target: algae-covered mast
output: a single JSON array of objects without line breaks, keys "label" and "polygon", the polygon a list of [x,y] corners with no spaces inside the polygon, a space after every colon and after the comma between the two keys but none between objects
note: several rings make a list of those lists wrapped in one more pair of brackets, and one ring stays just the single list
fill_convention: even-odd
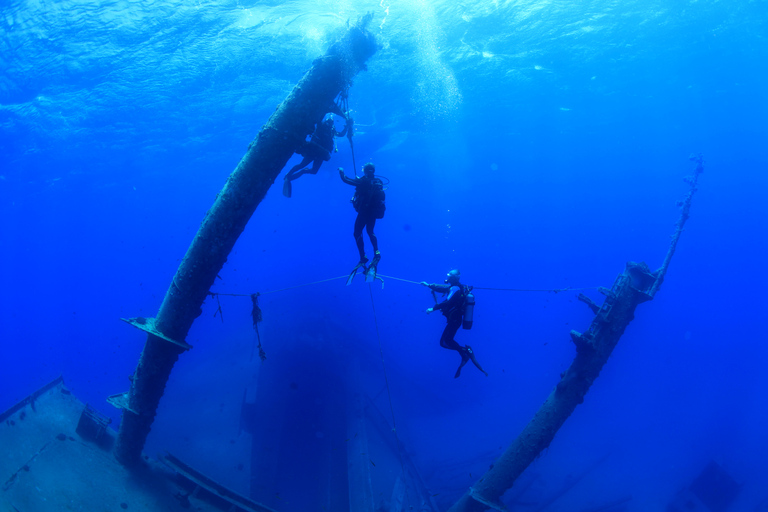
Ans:
[{"label": "algae-covered mast", "polygon": [[544,403],[523,430],[502,455],[495,461],[490,470],[451,507],[448,512],[479,512],[487,509],[506,510],[500,500],[523,472],[551,443],[559,429],[580,403],[599,374],[626,328],[633,318],[636,307],[641,303],[652,299],[663,281],[689,213],[692,198],[697,188],[698,177],[703,171],[703,160],[700,156],[691,158],[696,164],[693,175],[685,179],[691,188],[681,206],[681,212],[669,249],[662,265],[657,271],[651,272],[645,263],[628,262],[624,273],[619,275],[610,290],[600,289],[606,296],[602,307],[580,294],[579,299],[587,303],[596,315],[585,333],[571,331],[570,336],[576,347],[576,356],[568,369],[561,374],[561,379]]},{"label": "algae-covered mast", "polygon": [[264,196],[292,155],[297,151],[314,128],[331,109],[335,98],[349,87],[355,75],[365,68],[365,62],[379,49],[374,36],[366,29],[373,15],[369,14],[348,29],[341,39],[335,42],[322,57],[315,60],[311,67],[262,128],[229,178],[205,217],[174,277],[155,319],[132,319],[130,323],[148,332],[146,343],[132,379],[131,390],[118,401],[123,411],[115,453],[119,461],[128,466],[138,462],[171,371],[179,355],[189,347],[184,341],[193,322],[201,313],[201,307],[216,277],[241,233]]}]

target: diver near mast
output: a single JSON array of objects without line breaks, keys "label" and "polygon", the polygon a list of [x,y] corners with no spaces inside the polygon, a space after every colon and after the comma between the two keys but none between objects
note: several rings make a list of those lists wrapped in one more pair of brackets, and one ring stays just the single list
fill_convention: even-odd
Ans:
[{"label": "diver near mast", "polygon": [[[330,114],[318,123],[309,141],[304,142],[297,152],[303,157],[302,161],[291,168],[284,178],[283,189],[283,196],[290,198],[292,194],[292,181],[306,174],[317,174],[323,162],[330,160],[332,153],[338,151],[335,142],[335,137],[343,137],[348,134],[352,135],[352,119],[334,103]],[[340,132],[336,131],[333,113],[343,116],[346,122],[344,129]],[[312,162],[312,168],[306,167]]]},{"label": "diver near mast", "polygon": [[464,365],[470,360],[484,375],[489,376],[477,360],[472,349],[469,345],[461,346],[453,339],[459,328],[470,329],[473,322],[473,310],[475,302],[471,286],[460,284],[460,272],[457,268],[448,272],[444,284],[430,284],[424,281],[419,284],[427,287],[434,292],[447,294],[447,298],[426,310],[427,315],[439,309],[446,318],[447,323],[440,339],[440,346],[447,349],[457,351],[461,357],[461,362],[453,378],[458,378]]},{"label": "diver near mast", "polygon": [[[358,269],[363,268],[365,273],[367,282],[372,282],[376,279],[377,266],[381,258],[381,254],[378,247],[378,241],[374,231],[376,220],[383,218],[386,209],[385,202],[384,181],[375,175],[375,167],[373,163],[366,163],[363,167],[363,177],[348,178],[345,174],[343,169],[339,167],[339,175],[343,182],[349,185],[355,186],[355,192],[351,201],[357,213],[353,234],[359,254],[359,262],[353,269],[348,279],[347,284],[351,282]],[[370,264],[366,266],[369,260],[365,253],[363,235],[364,227],[375,252]]]}]

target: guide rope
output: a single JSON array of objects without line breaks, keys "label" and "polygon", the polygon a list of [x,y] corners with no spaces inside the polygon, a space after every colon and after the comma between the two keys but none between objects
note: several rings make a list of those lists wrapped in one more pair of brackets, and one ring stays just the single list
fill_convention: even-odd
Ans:
[{"label": "guide rope", "polygon": [[474,286],[473,289],[478,290],[501,291],[524,292],[549,292],[556,293],[568,291],[596,290],[600,287],[579,287],[581,288],[568,287],[556,289],[534,289],[512,288],[500,288],[478,287]]},{"label": "guide rope", "polygon": [[[208,295],[218,299],[219,296],[248,297],[258,296],[295,289],[336,280],[349,278],[347,275],[342,275],[325,279],[267,291],[247,294],[243,293],[231,293],[209,292]],[[600,287],[570,287],[546,289],[512,288],[480,287],[474,285],[473,289],[478,290],[498,291],[521,292],[549,292],[556,293],[570,291],[596,290]],[[380,277],[408,283],[420,285],[420,282],[382,274],[378,274]],[[221,306],[219,301],[217,311],[220,316],[222,313]]]},{"label": "guide rope", "polygon": [[[550,292],[557,293],[565,291],[597,290],[600,287],[581,287],[579,288],[569,287],[553,289],[535,289],[513,288],[504,288],[482,287],[473,286],[473,289],[478,290],[503,291],[524,292]],[[381,277],[413,284],[421,284],[421,282],[380,274],[377,274]]]},{"label": "guide rope", "polygon": [[[392,399],[383,352],[383,348],[380,335],[377,316],[374,299],[372,291],[372,283],[369,283],[369,291],[374,318],[375,329],[379,347],[384,376],[385,384],[388,396],[393,426],[392,431],[395,437],[404,483],[406,477],[405,466],[402,453],[402,450],[397,430],[395,414]],[[410,499],[408,495],[407,485],[405,486],[406,498],[409,503]]]},{"label": "guide rope", "polygon": [[225,293],[213,292],[209,292],[208,295],[212,297],[221,296],[251,297],[255,295],[257,296],[289,290],[327,282],[340,279],[344,279],[349,276],[344,275],[311,282],[282,288],[263,292],[259,292],[248,294]]},{"label": "guide rope", "polygon": [[[251,293],[247,294],[243,293],[231,293],[209,292],[208,295],[218,299],[219,296],[247,297],[258,296],[290,290],[341,279],[346,279],[349,275],[343,275],[305,283],[262,292]],[[568,291],[596,290],[600,287],[570,287],[546,289],[512,288],[480,287],[472,286],[476,290],[500,291],[519,292],[547,292],[558,293]],[[380,277],[413,284],[419,285],[420,282],[388,275],[378,274]],[[217,312],[218,314],[222,313],[219,301]]]},{"label": "guide rope", "polygon": [[[334,277],[262,292],[250,293],[252,294],[208,292],[208,296],[215,298],[217,302],[217,307],[213,317],[219,316],[223,323],[223,311],[220,300],[220,296],[244,297],[250,297],[253,305],[252,313],[253,321],[253,327],[255,331],[258,343],[257,347],[262,363],[266,358],[266,354],[262,347],[258,325],[262,320],[262,314],[258,302],[258,296],[284,291],[291,290],[341,279],[347,279],[348,275],[344,275]],[[597,289],[598,287],[543,289],[501,288],[495,288],[473,287],[473,289],[482,290],[502,291],[525,292],[550,292],[557,293],[565,291],[571,291],[590,290]],[[379,277],[419,285],[422,283],[416,281],[390,276],[379,274]],[[434,291],[431,292],[436,304],[438,301]],[[375,316],[375,308],[372,295],[371,296],[372,304]],[[376,323],[377,337],[378,335],[378,323],[375,317]],[[251,355],[251,361],[253,358],[254,348]],[[379,338],[380,350],[381,348],[381,342]],[[382,364],[384,363],[382,351]],[[389,394],[388,382],[387,384],[387,390]],[[392,406],[390,395],[390,407]],[[386,379],[386,369],[385,371],[385,381]],[[393,414],[393,424],[394,422],[394,412]]]}]

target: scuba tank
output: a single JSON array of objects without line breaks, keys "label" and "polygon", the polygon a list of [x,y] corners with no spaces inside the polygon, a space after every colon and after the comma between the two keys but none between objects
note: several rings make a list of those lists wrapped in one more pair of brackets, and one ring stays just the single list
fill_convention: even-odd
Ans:
[{"label": "scuba tank", "polygon": [[471,287],[468,287],[465,293],[465,302],[462,328],[468,330],[472,328],[473,322],[473,312],[475,304],[475,298],[471,291]]}]

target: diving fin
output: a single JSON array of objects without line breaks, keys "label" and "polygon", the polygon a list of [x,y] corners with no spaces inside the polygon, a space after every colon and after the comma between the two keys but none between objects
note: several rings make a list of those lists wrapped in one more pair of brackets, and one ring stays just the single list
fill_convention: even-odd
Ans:
[{"label": "diving fin", "polygon": [[366,279],[364,280],[369,283],[374,282],[377,278],[377,265],[381,258],[381,255],[379,251],[376,251],[373,259],[368,267],[365,272]]},{"label": "diving fin", "polygon": [[368,269],[364,266],[369,260],[364,256],[352,270],[347,278],[346,285],[349,286],[352,282],[359,269],[363,267],[363,272],[366,273]]},{"label": "diving fin", "polygon": [[454,376],[454,378],[458,378],[464,365],[470,360],[469,352],[465,349],[464,349],[460,351],[461,359],[462,357],[461,362]]},{"label": "diving fin", "polygon": [[351,284],[354,278],[357,273],[358,267],[355,267],[351,272],[348,277],[346,282],[346,286],[352,285]]},{"label": "diving fin", "polygon": [[292,192],[292,187],[291,180],[287,179],[287,176],[284,180],[282,192],[285,197],[290,198],[291,198]]},{"label": "diving fin", "polygon": [[[465,348],[467,355],[469,358],[473,363],[481,372],[485,374],[486,378],[489,374],[485,371],[477,360],[472,349],[469,345],[466,345]],[[464,358],[464,355],[462,355],[462,358]]]}]

